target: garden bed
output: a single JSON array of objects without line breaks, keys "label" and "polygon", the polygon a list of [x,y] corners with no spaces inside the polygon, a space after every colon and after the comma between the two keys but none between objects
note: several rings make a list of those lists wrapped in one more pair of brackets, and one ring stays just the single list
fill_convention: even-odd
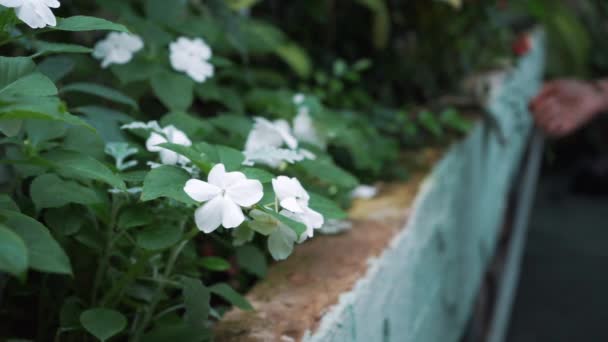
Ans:
[{"label": "garden bed", "polygon": [[[215,329],[218,341],[454,341],[460,337],[468,318],[485,267],[492,254],[515,172],[518,168],[528,140],[531,124],[527,110],[527,102],[537,89],[542,76],[544,58],[541,35],[536,34],[535,47],[506,77],[498,93],[488,104],[488,119],[480,121],[466,139],[452,147],[429,173],[417,172],[409,183],[385,185],[376,199],[356,203],[349,214],[354,228],[341,235],[319,237],[300,246],[288,260],[274,265],[270,270],[267,278],[253,288],[247,296],[256,311],[233,310],[227,314]],[[437,153],[428,153],[424,159],[430,164],[437,159]]]}]

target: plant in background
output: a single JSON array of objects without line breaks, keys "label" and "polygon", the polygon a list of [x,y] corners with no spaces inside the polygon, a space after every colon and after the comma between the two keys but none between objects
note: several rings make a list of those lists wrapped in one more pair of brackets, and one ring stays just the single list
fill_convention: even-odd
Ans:
[{"label": "plant in background", "polygon": [[[315,144],[311,135],[293,136],[287,121],[296,117],[292,91],[272,90],[250,103],[234,94],[256,92],[250,74],[253,67],[244,56],[246,47],[264,35],[239,40],[236,46],[227,45],[233,32],[222,31],[228,20],[245,26],[253,23],[218,2],[208,5],[166,5],[161,0],[132,5],[109,0],[99,3],[106,10],[120,10],[117,24],[103,19],[78,15],[55,21],[37,7],[57,2],[3,2],[13,8],[2,8],[3,38],[14,53],[30,57],[0,57],[0,119],[2,166],[0,213],[0,256],[2,311],[1,337],[73,341],[117,339],[139,341],[164,340],[186,336],[196,341],[209,340],[211,321],[218,319],[228,303],[249,310],[252,306],[238,293],[255,277],[264,276],[268,254],[277,260],[286,258],[297,243],[313,236],[312,230],[320,227],[326,219],[340,219],[346,217],[340,206],[327,197],[345,198],[358,180],[337,165],[322,143]],[[245,156],[263,147],[276,149],[272,163]],[[298,132],[309,132],[317,121],[312,115],[298,121]],[[282,118],[275,117],[274,101],[281,98],[289,105]],[[74,36],[69,43],[60,31],[93,31]],[[34,28],[52,25],[41,31],[30,31],[18,24],[18,17]],[[269,117],[253,119],[240,114],[246,109]],[[318,124],[322,128],[325,109],[317,103]],[[32,5],[45,21],[30,21]],[[64,6],[60,9],[78,14],[80,5]],[[99,30],[111,31],[105,38],[95,39]],[[226,278],[237,267],[242,270],[233,278]],[[85,46],[96,40],[94,50]],[[50,40],[39,39],[44,33]]]}]

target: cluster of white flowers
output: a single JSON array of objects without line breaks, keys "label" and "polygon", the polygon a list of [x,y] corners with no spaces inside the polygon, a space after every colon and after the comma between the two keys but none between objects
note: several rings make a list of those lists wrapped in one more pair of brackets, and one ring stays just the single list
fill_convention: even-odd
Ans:
[{"label": "cluster of white flowers", "polygon": [[196,179],[191,179],[185,183],[184,191],[194,200],[200,202],[206,202],[195,211],[195,223],[200,230],[206,233],[211,233],[221,225],[227,228],[234,228],[239,226],[245,219],[241,207],[249,207],[259,202],[263,196],[263,186],[258,180],[248,179],[242,172],[226,172],[224,164],[216,164],[209,173],[207,182]]},{"label": "cluster of white flowers", "polygon": [[150,121],[146,123],[137,121],[121,126],[121,129],[135,130],[138,129],[150,131],[150,135],[146,141],[146,149],[151,152],[158,152],[162,164],[151,162],[147,162],[152,168],[157,167],[163,164],[168,165],[174,165],[178,164],[191,173],[192,170],[185,165],[190,161],[187,158],[175,152],[157,145],[165,143],[170,143],[185,146],[191,146],[192,142],[184,132],[171,125],[163,127],[160,126],[157,121]]},{"label": "cluster of white flowers", "polygon": [[324,221],[323,216],[309,207],[310,196],[295,177],[291,178],[284,176],[279,176],[272,180],[273,189],[281,207],[284,209],[280,213],[286,216],[304,224],[307,228],[306,233],[302,238],[311,238],[314,234],[314,229],[322,228]]},{"label": "cluster of white flowers", "polygon": [[[209,61],[212,56],[212,51],[208,44],[201,38],[190,39],[185,37],[180,37],[169,45],[171,66],[177,71],[185,73],[196,82],[201,83],[214,76],[214,67]],[[144,47],[144,43],[140,36],[123,32],[110,32],[107,37],[96,44],[92,53],[95,58],[101,60],[101,67],[105,68],[113,64],[125,64],[131,61],[134,55]],[[14,8],[16,16],[31,28],[43,28],[47,26],[56,26],[57,20],[51,9],[60,7],[60,2],[56,0],[0,0],[0,5],[10,8]]]},{"label": "cluster of white flowers", "polygon": [[184,132],[176,128],[172,125],[162,128],[161,132],[152,132],[146,142],[146,147],[149,152],[159,152],[161,163],[167,165],[184,164],[188,163],[189,160],[185,157],[175,152],[157,145],[165,143],[171,143],[184,146],[191,146],[192,142],[191,141]]},{"label": "cluster of white flowers", "polygon": [[311,152],[303,149],[297,149],[298,145],[298,141],[292,133],[291,127],[287,121],[282,119],[271,121],[260,117],[256,117],[253,127],[248,136],[245,146],[244,154],[246,158],[243,164],[252,166],[257,163],[264,164],[276,168],[280,166],[283,162],[293,163],[305,159],[313,159],[316,157]]},{"label": "cluster of white flowers", "polygon": [[93,56],[98,59],[100,59],[102,68],[106,68],[112,64],[127,64],[133,57],[133,55],[144,47],[143,41],[139,36],[123,32],[110,32],[104,40],[99,41],[94,47]]},{"label": "cluster of white flowers", "polygon": [[34,29],[41,28],[48,26],[57,26],[56,18],[51,9],[60,7],[60,2],[57,0],[0,0],[0,5],[10,8],[14,8],[16,16],[27,25]]},{"label": "cluster of white flowers", "polygon": [[[212,55],[212,51],[205,41],[199,38],[191,39],[184,37],[180,37],[169,45],[169,57],[171,65],[176,71],[185,73],[196,82],[201,83],[214,76],[214,67],[209,61]],[[138,36],[133,34],[112,32],[103,40],[97,43],[94,49],[93,56],[102,61],[101,66],[105,68],[113,64],[125,64],[131,61],[134,54],[143,48],[144,44],[143,40]]]},{"label": "cluster of white flowers", "polygon": [[[198,202],[205,202],[195,212],[195,223],[200,230],[206,233],[214,232],[220,225],[226,228],[235,228],[244,222],[245,217],[241,208],[248,208],[259,202],[264,194],[262,185],[258,180],[246,178],[242,172],[226,172],[224,164],[215,164],[209,173],[207,182],[192,178],[185,183],[184,190],[192,199]],[[282,209],[279,213],[296,221],[303,223],[307,229],[301,240],[314,236],[314,230],[323,227],[324,218],[321,214],[309,208],[310,197],[297,179],[284,176],[279,176],[271,181],[278,202]]]},{"label": "cluster of white flowers", "polygon": [[212,55],[212,51],[205,41],[199,38],[191,39],[185,37],[181,37],[170,44],[170,63],[175,70],[185,73],[195,81],[201,83],[214,75],[214,67],[209,61]]}]

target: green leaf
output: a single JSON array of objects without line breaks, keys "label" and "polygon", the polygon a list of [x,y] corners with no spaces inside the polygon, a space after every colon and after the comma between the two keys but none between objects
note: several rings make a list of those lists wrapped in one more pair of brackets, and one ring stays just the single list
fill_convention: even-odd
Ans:
[{"label": "green leaf", "polygon": [[74,68],[75,63],[73,59],[67,56],[63,55],[53,56],[45,58],[37,67],[38,71],[49,77],[52,81],[56,82],[60,80],[69,74]]},{"label": "green leaf", "polygon": [[28,254],[26,246],[23,240],[16,234],[4,225],[0,224],[0,271],[6,272],[15,276],[23,275],[28,266]]},{"label": "green leaf", "polygon": [[38,211],[45,208],[56,208],[61,207],[67,204],[72,203],[87,205],[102,203],[103,201],[92,188],[83,186],[76,182],[63,180],[55,174],[44,174],[35,178],[32,182],[30,188],[30,195],[35,206]]},{"label": "green leaf", "polygon": [[3,209],[15,211],[19,212],[20,210],[18,206],[9,195],[5,194],[0,194],[0,209]]},{"label": "green leaf", "polygon": [[267,270],[267,265],[266,258],[264,254],[261,250],[256,247],[252,245],[244,245],[246,246],[241,246],[236,249],[236,256],[238,265],[248,272],[253,274],[260,278],[265,278]]},{"label": "green leaf", "polygon": [[61,43],[42,41],[39,40],[34,43],[34,46],[37,52],[34,56],[39,56],[58,53],[91,53],[93,50],[90,48],[81,45]]},{"label": "green leaf", "polygon": [[452,109],[446,109],[441,113],[439,118],[440,122],[446,126],[455,130],[461,133],[466,133],[472,128],[473,124],[468,120],[459,114],[458,110]]},{"label": "green leaf", "polygon": [[146,17],[159,23],[170,24],[171,22],[178,21],[184,16],[185,8],[186,10],[187,1],[183,0],[171,1],[169,2],[165,0],[145,0],[145,9]]},{"label": "green leaf", "polygon": [[298,163],[297,166],[302,167],[308,174],[317,178],[327,183],[339,186],[345,188],[354,188],[359,182],[354,176],[333,163],[332,161],[319,158],[313,160],[307,159]]},{"label": "green leaf", "polygon": [[233,148],[221,145],[217,145],[216,147],[220,163],[224,164],[227,171],[233,171],[237,170],[241,167],[242,163],[245,159],[244,153]]},{"label": "green leaf", "polygon": [[240,225],[240,226],[232,230],[233,244],[235,246],[240,246],[248,242],[252,241],[253,238],[255,234],[256,233],[252,230],[246,225]]},{"label": "green leaf", "polygon": [[205,172],[209,172],[212,167],[212,163],[208,159],[206,154],[198,149],[197,146],[186,146],[177,144],[169,143],[163,143],[158,145],[159,146],[167,149],[177,153],[187,158],[195,165]]},{"label": "green leaf", "polygon": [[74,151],[60,150],[54,150],[40,156],[45,160],[50,161],[59,172],[69,177],[80,177],[86,179],[98,180],[106,183],[118,189],[124,190],[126,187],[122,179],[102,163],[92,157]]},{"label": "green leaf", "polygon": [[0,89],[0,97],[5,100],[13,99],[16,97],[40,97],[57,95],[57,89],[52,81],[47,77],[41,73],[35,71],[34,73],[24,76],[5,86]]},{"label": "green leaf", "polygon": [[124,104],[133,108],[138,108],[138,104],[132,99],[123,93],[111,88],[97,84],[91,83],[72,83],[61,88],[61,93],[74,92],[84,93],[97,96],[117,103]]},{"label": "green leaf", "polygon": [[344,219],[348,216],[346,212],[342,210],[338,204],[331,200],[323,196],[313,193],[309,192],[310,198],[309,207],[323,215],[325,219]]},{"label": "green leaf", "polygon": [[200,267],[201,266],[212,271],[225,271],[231,268],[231,266],[229,262],[222,258],[218,257],[205,257],[199,260]]},{"label": "green leaf", "polygon": [[310,75],[312,67],[311,63],[310,58],[305,50],[301,47],[293,43],[287,43],[277,48],[276,51],[277,55],[281,57],[283,61],[287,63],[297,75],[302,78],[306,78]]},{"label": "green leaf", "polygon": [[279,228],[272,232],[268,238],[267,243],[267,247],[272,257],[276,260],[284,260],[292,253],[294,244],[297,240],[297,236],[295,232],[287,227],[283,226],[279,226]]},{"label": "green leaf", "polygon": [[267,208],[261,207],[262,211],[272,216],[286,226],[292,229],[297,235],[297,237],[301,236],[307,229],[304,224],[296,221],[281,214]]},{"label": "green leaf", "polygon": [[165,165],[152,169],[144,179],[143,189],[141,199],[143,201],[148,201],[163,197],[171,198],[186,204],[197,204],[183,190],[185,184],[191,177],[188,173],[179,167]]},{"label": "green leaf", "polygon": [[357,0],[355,1],[371,10],[373,14],[373,23],[371,29],[374,45],[377,49],[381,49],[387,46],[390,33],[390,28],[391,24],[390,19],[390,13],[385,0]]},{"label": "green leaf", "polygon": [[160,122],[162,127],[172,125],[184,132],[187,136],[191,138],[197,136],[202,137],[206,137],[212,132],[214,128],[204,119],[189,114],[184,112],[172,112],[163,116]]},{"label": "green leaf", "polygon": [[164,71],[151,76],[151,85],[155,94],[162,103],[171,111],[186,111],[191,106],[193,99],[193,93],[194,81],[186,76],[172,72]]},{"label": "green leaf", "polygon": [[[64,136],[67,131],[68,126],[63,122],[57,121],[37,120],[34,119],[25,121],[25,129],[27,136],[29,140],[32,145],[36,146],[43,142],[49,141]],[[92,132],[87,132],[90,134]]]},{"label": "green leaf", "polygon": [[432,113],[428,111],[424,111],[419,114],[417,118],[420,125],[432,134],[436,138],[440,138],[443,134],[443,130],[439,121],[437,117]]},{"label": "green leaf", "polygon": [[70,126],[63,140],[63,148],[67,150],[76,151],[90,156],[96,159],[103,159],[105,156],[104,149],[105,145],[100,135],[91,133],[91,131],[81,126]]},{"label": "green leaf", "polygon": [[42,272],[65,274],[72,274],[72,271],[69,259],[61,247],[51,235],[46,227],[39,222],[30,217],[14,211],[0,210],[0,216],[5,218],[3,224],[7,226],[14,232],[24,241],[28,251],[29,267]]},{"label": "green leaf", "polygon": [[79,16],[81,15],[64,18],[57,18],[57,25],[51,29],[57,30],[68,31],[85,31],[102,30],[126,32],[128,33],[129,31],[125,26],[111,22],[105,19],[87,16]]},{"label": "green leaf", "polygon": [[161,224],[146,228],[137,234],[136,242],[138,246],[144,249],[153,251],[166,249],[172,246],[180,240],[182,233],[177,227],[164,224]]},{"label": "green leaf", "polygon": [[84,311],[80,316],[80,322],[85,329],[87,331],[101,341],[107,341],[107,340],[123,331],[127,325],[127,320],[123,314],[115,310],[104,308],[94,308]]},{"label": "green leaf", "polygon": [[25,57],[0,57],[0,89],[4,88],[13,82],[22,77],[33,72],[36,67],[34,63],[31,58]]},{"label": "green leaf", "polygon": [[258,209],[253,209],[248,215],[254,220],[247,221],[247,225],[250,229],[259,233],[263,235],[268,235],[274,231],[281,223],[275,216],[267,213]]},{"label": "green leaf", "polygon": [[0,120],[11,119],[39,119],[61,121],[74,125],[78,125],[86,127],[93,131],[95,129],[78,117],[75,116],[66,111],[65,106],[57,97],[28,97],[26,98],[20,98],[19,101],[10,103],[0,107]]},{"label": "green leaf", "polygon": [[165,72],[160,64],[150,61],[146,61],[136,60],[126,64],[118,65],[113,65],[109,68],[112,72],[119,80],[122,84],[126,84],[137,81],[141,81],[148,80],[154,75],[160,73]]},{"label": "green leaf", "polygon": [[187,277],[182,277],[182,291],[186,310],[185,317],[185,321],[190,325],[194,327],[203,327],[206,323],[210,307],[210,292],[208,288],[204,286],[200,280]]},{"label": "green leaf", "polygon": [[127,140],[124,130],[119,129],[122,125],[133,121],[133,118],[121,112],[107,108],[95,106],[85,106],[76,108],[75,111],[82,113],[85,115],[87,121],[96,129],[98,133],[106,143],[113,142],[126,142]]},{"label": "green leaf", "polygon": [[82,209],[71,206],[66,206],[59,208],[51,208],[44,211],[44,220],[54,233],[67,236],[76,234],[81,228],[85,221],[86,217],[82,213]]},{"label": "green leaf", "polygon": [[0,120],[0,131],[4,134],[9,137],[13,137],[17,135],[21,130],[22,124],[23,124],[23,120],[17,119],[2,119],[4,120]]},{"label": "green leaf", "polygon": [[128,229],[141,226],[148,225],[154,221],[153,215],[150,215],[150,211],[146,208],[138,206],[132,206],[124,209],[121,212],[118,219],[118,224],[117,224],[120,229]]},{"label": "green leaf", "polygon": [[233,305],[243,310],[253,310],[253,308],[249,302],[242,296],[231,287],[227,284],[223,283],[219,283],[209,287],[210,292],[217,295],[221,297]]},{"label": "green leaf", "polygon": [[273,174],[267,171],[262,169],[249,167],[246,167],[239,170],[239,171],[245,174],[247,178],[260,180],[259,181],[262,183],[269,183],[274,178]]}]

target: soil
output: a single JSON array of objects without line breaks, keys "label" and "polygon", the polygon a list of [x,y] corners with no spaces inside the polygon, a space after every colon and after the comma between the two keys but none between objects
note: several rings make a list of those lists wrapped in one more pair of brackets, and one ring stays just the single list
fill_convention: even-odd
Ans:
[{"label": "soil", "polygon": [[418,154],[420,161],[420,170],[414,172],[409,182],[405,183],[380,185],[380,194],[371,200],[359,200],[354,202],[350,214],[353,229],[338,235],[320,235],[298,246],[290,257],[285,261],[274,264],[270,269],[266,279],[256,285],[247,296],[255,311],[245,311],[234,309],[225,315],[215,328],[216,341],[258,342],[263,341],[299,341],[306,331],[314,331],[323,315],[337,302],[340,295],[352,289],[358,279],[364,276],[368,267],[368,260],[381,254],[394,236],[404,227],[408,217],[408,210],[411,206],[421,183],[431,166],[438,160],[441,153],[435,150],[426,150]]}]

